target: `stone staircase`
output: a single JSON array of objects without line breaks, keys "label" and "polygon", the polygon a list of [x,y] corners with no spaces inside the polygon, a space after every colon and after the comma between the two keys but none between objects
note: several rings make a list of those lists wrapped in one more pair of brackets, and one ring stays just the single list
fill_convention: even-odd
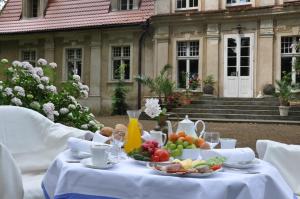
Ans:
[{"label": "stone staircase", "polygon": [[181,106],[181,107],[172,109],[169,113],[174,113],[176,114],[171,114],[170,119],[176,119],[179,115],[179,118],[184,118],[185,115],[189,115],[192,120],[200,119],[205,121],[224,122],[240,122],[263,123],[279,123],[300,124],[300,107],[291,107],[288,117],[280,117],[278,108],[279,102],[277,98],[270,97],[266,98],[235,98],[213,97],[208,97],[204,96],[200,98],[202,99],[192,101],[190,105]]}]

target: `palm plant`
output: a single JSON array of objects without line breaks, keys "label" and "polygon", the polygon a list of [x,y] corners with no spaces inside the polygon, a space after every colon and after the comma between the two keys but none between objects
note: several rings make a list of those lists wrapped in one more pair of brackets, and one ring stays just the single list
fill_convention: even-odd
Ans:
[{"label": "palm plant", "polygon": [[293,86],[291,84],[291,77],[290,73],[286,74],[285,72],[281,80],[276,80],[276,81],[278,92],[276,93],[277,97],[279,97],[281,107],[282,106],[289,106],[289,102],[292,98],[293,94],[292,92]]},{"label": "palm plant", "polygon": [[150,92],[152,92],[158,95],[160,102],[162,102],[162,97],[164,98],[164,102],[167,102],[167,97],[172,94],[175,87],[175,83],[169,78],[169,71],[172,67],[172,66],[168,64],[163,67],[158,76],[155,78],[148,77],[143,75],[135,77],[135,80],[148,87],[149,89],[150,87]]}]

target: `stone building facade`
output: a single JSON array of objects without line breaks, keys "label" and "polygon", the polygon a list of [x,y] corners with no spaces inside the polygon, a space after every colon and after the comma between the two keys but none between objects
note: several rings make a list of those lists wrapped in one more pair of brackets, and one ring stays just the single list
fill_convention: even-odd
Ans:
[{"label": "stone building facade", "polygon": [[[216,81],[214,94],[218,96],[233,97],[256,97],[266,83],[274,84],[276,80],[281,78],[283,71],[292,72],[293,83],[300,83],[300,76],[293,67],[296,57],[300,55],[299,50],[293,47],[300,39],[300,1],[282,0],[113,0],[101,0],[93,6],[92,0],[86,1],[83,7],[81,0],[75,0],[72,5],[64,0],[59,1],[33,0],[26,4],[20,0],[9,0],[0,17],[0,57],[12,60],[19,59],[34,62],[40,57],[58,63],[58,81],[63,81],[67,79],[69,74],[76,73],[80,74],[84,82],[91,87],[90,98],[86,103],[92,107],[95,111],[108,110],[111,105],[111,99],[112,91],[118,78],[114,72],[121,63],[129,66],[126,70],[126,84],[130,90],[128,94],[128,102],[134,108],[137,103],[137,84],[133,77],[139,73],[139,65],[142,74],[155,77],[166,63],[172,65],[172,79],[176,82],[178,91],[188,86],[188,80],[192,75],[196,75],[203,79],[209,75],[213,76]],[[72,13],[68,8],[82,11]],[[143,89],[142,95],[147,95],[147,90]],[[139,61],[140,50],[141,56]]]}]

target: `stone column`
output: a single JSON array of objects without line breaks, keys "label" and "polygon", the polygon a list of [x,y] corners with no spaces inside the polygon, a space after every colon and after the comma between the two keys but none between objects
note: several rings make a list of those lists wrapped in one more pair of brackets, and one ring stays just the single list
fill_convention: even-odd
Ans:
[{"label": "stone column", "polygon": [[219,0],[205,0],[205,6],[204,10],[206,11],[219,10],[219,5],[220,7],[219,2]]},{"label": "stone column", "polygon": [[257,53],[257,59],[258,61],[256,66],[256,70],[254,80],[254,82],[256,77],[256,96],[260,91],[264,90],[263,89],[264,84],[272,84],[273,82],[274,69],[273,71],[274,58],[273,56],[274,50],[274,46],[273,41],[274,37],[273,26],[273,20],[271,19],[263,19],[265,20],[261,20],[259,34],[258,38]]},{"label": "stone column", "polygon": [[53,37],[50,37],[46,39],[45,44],[45,53],[44,57],[45,56],[44,58],[50,63],[51,62],[55,62],[54,58],[55,58],[54,56],[55,52],[55,48],[54,41]]},{"label": "stone column", "polygon": [[219,95],[219,87],[220,83],[219,78],[219,42],[220,38],[219,31],[219,25],[217,24],[208,24],[207,27],[206,49],[206,57],[204,57],[206,64],[206,74],[202,77],[204,78],[209,75],[213,75],[214,78],[216,82],[215,89],[217,95]]},{"label": "stone column", "polygon": [[91,51],[90,62],[90,87],[89,98],[87,101],[89,107],[91,107],[92,111],[98,113],[101,109],[101,33],[100,31],[96,31],[92,33],[92,34],[90,46]]},{"label": "stone column", "polygon": [[154,75],[156,76],[165,65],[169,63],[169,27],[167,26],[157,27],[156,32],[154,37],[155,41],[155,60]]}]

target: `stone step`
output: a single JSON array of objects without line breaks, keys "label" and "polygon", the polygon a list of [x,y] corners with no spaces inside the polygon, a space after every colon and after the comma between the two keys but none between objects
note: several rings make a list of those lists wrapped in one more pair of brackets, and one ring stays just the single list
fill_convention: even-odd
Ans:
[{"label": "stone step", "polygon": [[186,114],[187,115],[192,118],[207,118],[226,119],[237,119],[260,120],[285,120],[300,121],[300,116],[296,116],[292,115],[287,117],[283,117],[279,115],[265,115],[247,114],[225,114],[207,113],[191,113],[185,112],[187,113],[178,113],[179,118],[184,118]]},{"label": "stone step", "polygon": [[270,97],[258,98],[243,98],[227,97],[217,97],[213,96],[211,97],[205,96],[203,96],[198,99],[200,100],[213,100],[230,101],[277,101],[277,102],[279,101],[278,98],[274,97]]},{"label": "stone step", "polygon": [[[177,108],[172,110],[172,112],[179,113],[208,113],[227,114],[245,114],[264,115],[279,115],[279,111],[277,107],[273,110],[249,110],[231,109],[204,109],[198,108]],[[291,110],[290,112],[289,110],[289,115],[293,115],[297,116],[298,114],[300,117],[300,111],[295,111]]]},{"label": "stone step", "polygon": [[279,104],[279,102],[277,101],[257,101],[253,100],[249,101],[239,101],[217,100],[195,100],[190,104],[202,104],[219,105],[255,105],[260,106],[258,105],[273,106],[278,106]]},{"label": "stone step", "polygon": [[[191,105],[186,105],[181,107],[188,108],[194,108],[211,109],[231,109],[248,110],[273,110],[278,109],[278,106],[273,106],[255,105],[224,105],[206,104],[189,104]],[[300,111],[300,108],[299,109]]]}]

